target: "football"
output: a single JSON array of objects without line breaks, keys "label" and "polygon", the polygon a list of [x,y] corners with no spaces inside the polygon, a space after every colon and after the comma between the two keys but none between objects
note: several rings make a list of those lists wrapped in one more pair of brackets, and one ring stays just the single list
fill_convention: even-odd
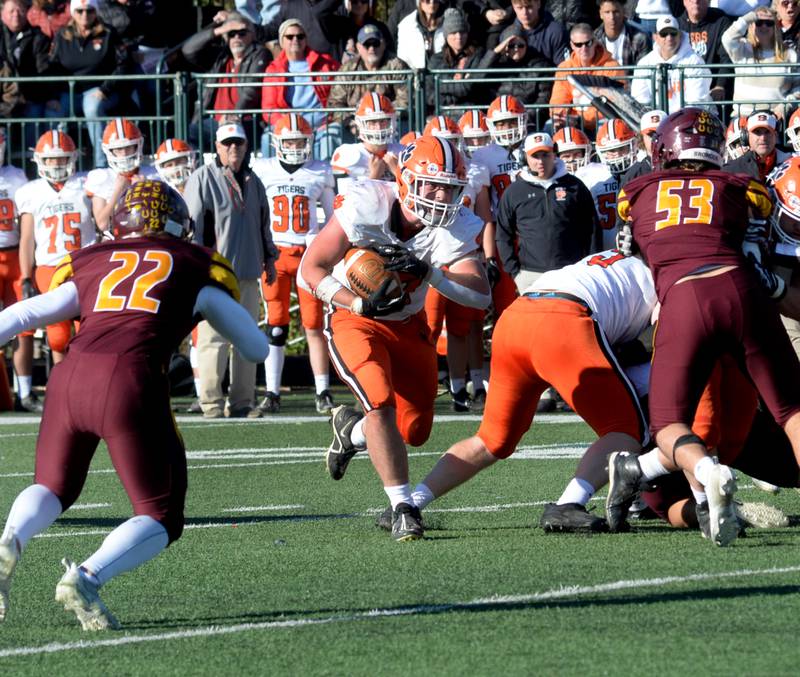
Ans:
[{"label": "football", "polygon": [[349,285],[352,291],[363,298],[367,298],[379,288],[388,277],[392,280],[388,290],[388,298],[397,298],[403,293],[402,284],[397,273],[384,270],[384,259],[375,251],[365,248],[351,248],[345,255],[345,274]]}]

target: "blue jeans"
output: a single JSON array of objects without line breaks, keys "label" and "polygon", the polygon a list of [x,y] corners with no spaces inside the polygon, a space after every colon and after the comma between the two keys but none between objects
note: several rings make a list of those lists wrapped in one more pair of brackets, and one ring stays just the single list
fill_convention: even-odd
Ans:
[{"label": "blue jeans", "polygon": [[[103,130],[106,123],[95,118],[108,116],[110,112],[118,104],[118,96],[114,94],[107,98],[101,100],[96,95],[100,87],[95,87],[76,95],[75,102],[75,116],[82,115],[87,119],[86,125],[93,151],[94,167],[103,168],[107,166],[107,161],[102,149],[102,140]],[[63,115],[69,115],[69,92],[61,95],[60,103]]]}]

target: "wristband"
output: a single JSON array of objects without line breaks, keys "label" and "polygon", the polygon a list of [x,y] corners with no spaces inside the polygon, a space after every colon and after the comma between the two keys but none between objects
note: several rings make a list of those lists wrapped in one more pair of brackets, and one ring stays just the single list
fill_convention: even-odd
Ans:
[{"label": "wristband", "polygon": [[363,307],[364,299],[360,297],[356,297],[351,303],[349,308],[350,312],[354,314],[359,316],[363,315]]},{"label": "wristband", "polygon": [[343,289],[345,287],[336,278],[331,275],[326,275],[320,282],[314,291],[314,296],[325,303],[331,305],[333,302],[333,298],[339,290]]}]

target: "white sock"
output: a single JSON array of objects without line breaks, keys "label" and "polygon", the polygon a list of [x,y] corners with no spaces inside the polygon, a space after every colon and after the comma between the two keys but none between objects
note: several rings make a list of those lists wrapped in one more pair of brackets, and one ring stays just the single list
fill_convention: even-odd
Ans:
[{"label": "white sock", "polygon": [[696,504],[700,505],[701,504],[707,502],[707,496],[705,491],[699,490],[692,488],[691,490],[695,500]]},{"label": "white sock", "polygon": [[190,365],[193,369],[193,370],[198,368],[198,353],[197,349],[194,345],[190,345],[189,354],[189,359]]},{"label": "white sock", "polygon": [[7,538],[12,530],[18,541],[21,551],[32,537],[48,528],[63,512],[62,506],[57,496],[46,487],[37,483],[26,488],[18,495],[13,504],[3,532],[3,538]]},{"label": "white sock", "polygon": [[423,483],[419,483],[414,489],[411,495],[413,501],[416,506],[421,509],[425,507],[432,502],[436,498],[428,486]]},{"label": "white sock", "polygon": [[588,501],[595,492],[594,487],[587,481],[576,477],[571,480],[558,500],[556,505],[563,505],[569,503],[576,503],[580,505],[585,506]]},{"label": "white sock", "polygon": [[201,382],[199,378],[195,378],[194,381],[195,393],[198,398],[200,395],[201,389],[200,391],[201,386]]},{"label": "white sock", "polygon": [[315,375],[314,378],[316,394],[320,394],[326,390],[328,390],[330,386],[330,378],[328,373],[323,375]]},{"label": "white sock", "polygon": [[699,482],[705,487],[708,482],[711,469],[715,464],[714,459],[709,456],[705,456],[696,463],[693,473],[698,482]]},{"label": "white sock", "polygon": [[640,456],[639,457],[639,463],[642,470],[644,480],[649,481],[661,476],[669,474],[669,472],[660,461],[658,449],[655,449]]},{"label": "white sock", "polygon": [[112,578],[136,567],[151,559],[165,549],[169,540],[165,527],[150,516],[137,516],[128,520],[116,528],[107,536],[98,550],[80,565],[91,575],[95,575],[98,584],[102,585]]},{"label": "white sock", "polygon": [[483,373],[481,368],[477,370],[470,370],[470,379],[473,385],[474,393],[483,388]]},{"label": "white sock", "polygon": [[16,377],[18,389],[17,389],[20,399],[25,399],[31,395],[32,385],[32,375],[21,375]]},{"label": "white sock", "polygon": [[454,378],[450,377],[450,387],[451,393],[455,394],[457,393],[466,387],[466,380],[463,378]]},{"label": "white sock", "polygon": [[412,498],[411,491],[409,482],[402,485],[388,487],[384,487],[385,492],[389,498],[393,511],[399,503],[406,503],[410,505],[414,505]]},{"label": "white sock", "polygon": [[354,446],[360,449],[365,449],[367,444],[364,431],[365,417],[362,417],[352,428],[350,436],[351,441]]},{"label": "white sock", "polygon": [[270,345],[270,349],[267,358],[264,363],[265,367],[266,387],[267,391],[277,394],[280,393],[281,380],[285,357],[285,347]]}]

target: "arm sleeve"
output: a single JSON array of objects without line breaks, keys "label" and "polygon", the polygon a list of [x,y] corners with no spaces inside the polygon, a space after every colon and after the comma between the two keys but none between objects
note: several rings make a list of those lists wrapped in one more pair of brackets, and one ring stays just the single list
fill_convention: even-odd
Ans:
[{"label": "arm sleeve", "polygon": [[252,362],[260,362],[266,359],[268,352],[268,344],[266,336],[258,327],[256,323],[243,306],[238,303],[228,294],[215,286],[204,286],[198,294],[193,312],[203,316],[213,327],[236,347],[245,359]]},{"label": "arm sleeve", "polygon": [[0,313],[0,344],[5,344],[14,336],[20,332],[70,319],[80,315],[80,308],[77,288],[74,282],[66,282],[52,291],[15,303]]}]

